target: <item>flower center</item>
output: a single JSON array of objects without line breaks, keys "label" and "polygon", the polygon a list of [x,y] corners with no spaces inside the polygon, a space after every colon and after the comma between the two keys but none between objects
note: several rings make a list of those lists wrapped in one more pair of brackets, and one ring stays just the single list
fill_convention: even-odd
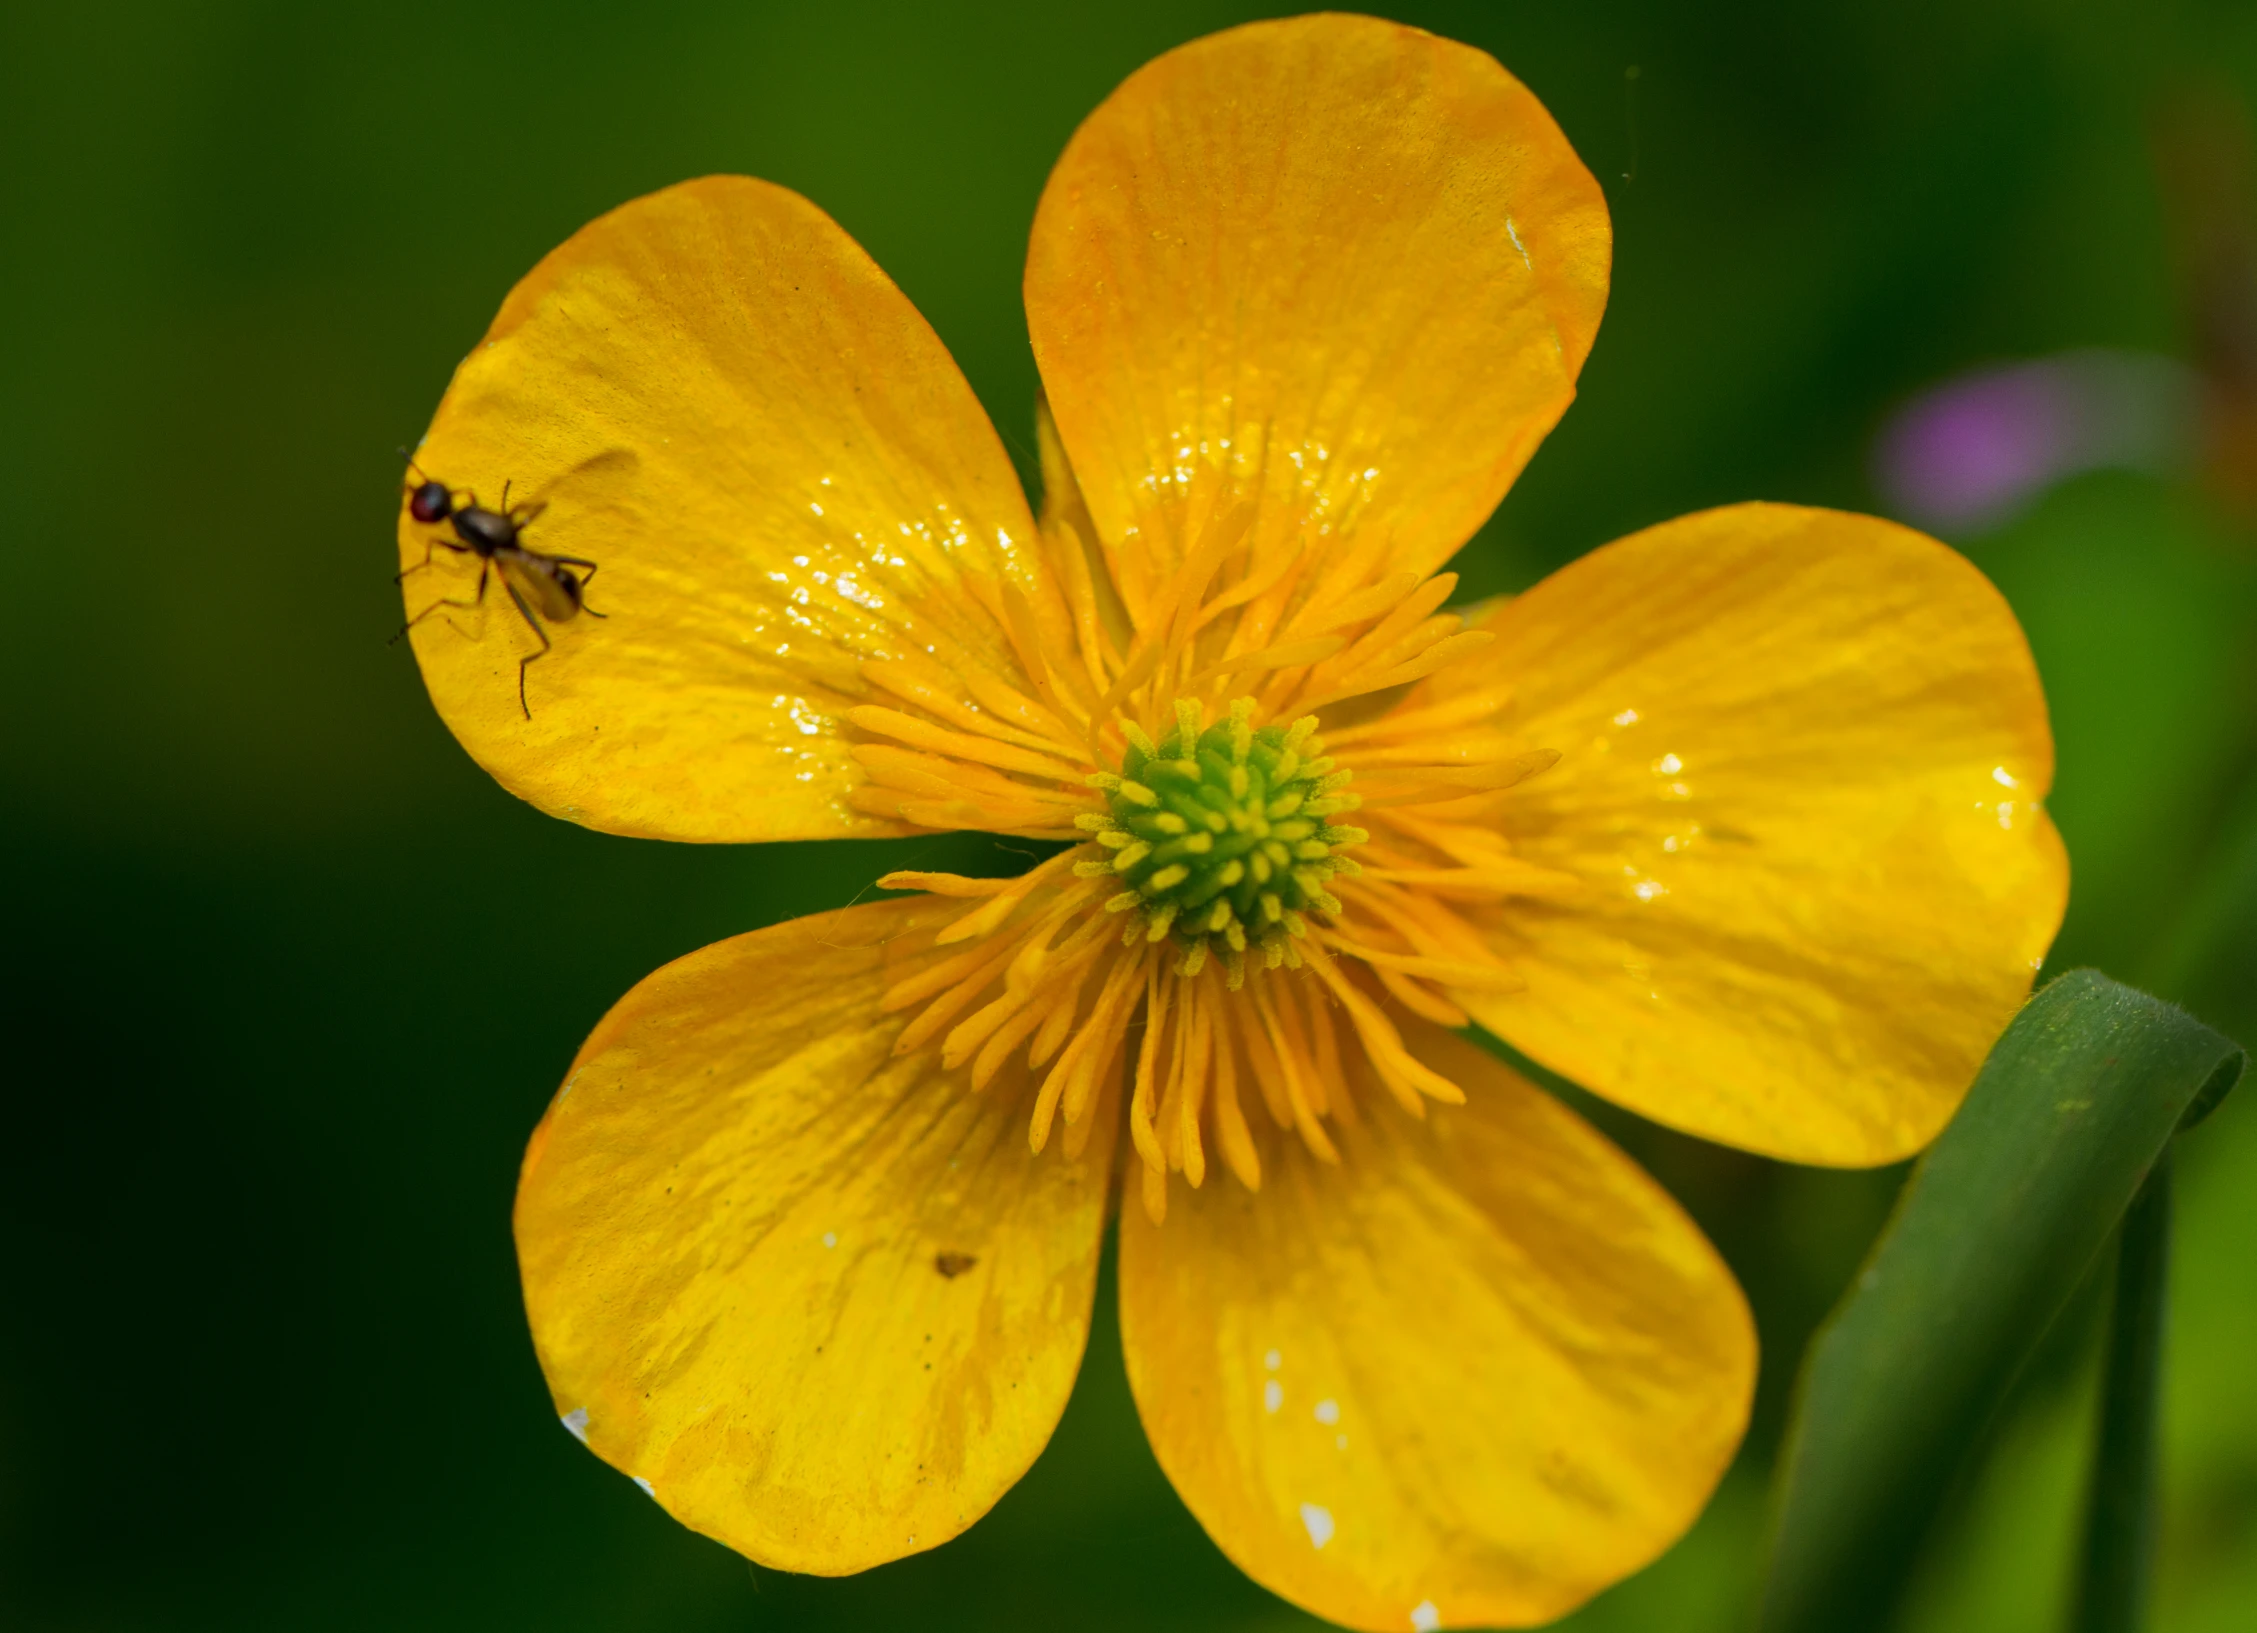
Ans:
[{"label": "flower center", "polygon": [[1252,698],[1235,701],[1226,719],[1206,727],[1197,701],[1177,701],[1174,727],[1157,742],[1131,725],[1121,772],[1091,779],[1107,793],[1108,815],[1084,820],[1098,844],[1112,852],[1108,862],[1086,866],[1091,877],[1108,870],[1127,887],[1107,904],[1113,912],[1137,911],[1149,942],[1172,935],[1190,951],[1194,970],[1211,938],[1219,938],[1234,954],[1306,935],[1303,912],[1338,915],[1341,905],[1326,886],[1333,875],[1355,876],[1357,865],[1338,852],[1369,837],[1362,829],[1331,824],[1330,817],[1357,804],[1356,797],[1336,792],[1349,778],[1323,755],[1313,715],[1286,726],[1251,727]]}]

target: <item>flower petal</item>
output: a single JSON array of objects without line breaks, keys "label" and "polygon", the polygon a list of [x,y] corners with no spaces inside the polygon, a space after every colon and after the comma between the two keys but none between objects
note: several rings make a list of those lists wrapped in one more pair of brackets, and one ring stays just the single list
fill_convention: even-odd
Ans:
[{"label": "flower petal", "polygon": [[1796,1161],[1860,1165],[1899,1159],[1927,1143],[1955,1108],[1991,1044],[2026,994],[2066,904],[2067,860],[2042,804],[2054,767],[2045,704],[2026,641],[2003,599],[1967,560],[1925,536],[1875,518],[1777,505],[1741,505],[1685,517],[1599,549],[1499,609],[1492,655],[1444,672],[1409,707],[1487,687],[1512,692],[1497,725],[1564,758],[1513,794],[1504,829],[1522,858],[1584,882],[1564,900],[1516,903],[1496,939],[1529,983],[1522,994],[1466,996],[1468,1011],[1534,1059],[1652,1118],[1712,1139]]},{"label": "flower petal", "polygon": [[1246,25],[1168,52],[1131,76],[1078,130],[1048,182],[1034,227],[1025,285],[1031,336],[1058,426],[1104,543],[1168,554],[1182,549],[1182,529],[1150,507],[1186,501],[1199,466],[1221,467],[1243,495],[1265,500],[1266,526],[1391,533],[1388,572],[1436,567],[1481,524],[1568,402],[1606,301],[1611,236],[1603,195],[1540,102],[1487,54],[1416,29],[1361,16],[1328,14]]},{"label": "flower petal", "polygon": [[1318,1615],[1359,1628],[1524,1625],[1551,1620],[1657,1555],[1693,1521],[1745,1428],[1756,1349],[1745,1301],[1715,1252],[1666,1194],[1585,1122],[1463,1040],[1421,1021],[1403,1029],[1416,1054],[1465,1088],[1469,1101],[1414,1122],[1384,1103],[1335,1133],[1342,1161],[1323,1164],[1290,1139],[1273,1138],[1259,1195],[1223,1181],[1172,1198],[1164,1225],[1122,1209],[1120,1263],[1124,1347],[1138,1407],[1163,1469],[1213,1538],[1249,1575]]},{"label": "flower petal", "polygon": [[[445,609],[415,626],[415,648],[434,701],[462,744],[511,791],[555,814],[612,832],[693,840],[751,840],[909,831],[849,807],[843,796],[864,780],[839,726],[843,709],[871,699],[861,660],[908,653],[962,654],[1010,677],[1020,672],[993,607],[1006,575],[1033,592],[1044,580],[1024,495],[991,426],[940,340],[883,271],[819,208],[785,189],[742,177],[706,177],[639,199],[590,224],[549,256],[512,292],[484,341],[462,364],[416,457],[420,470],[498,507],[506,480],[512,503],[546,505],[523,534],[528,548],[600,563],[586,600],[605,616],[553,624],[554,649],[531,664],[520,709],[518,661],[540,644],[496,586],[479,609]],[[479,561],[443,551],[405,579],[410,615],[444,598],[472,599]],[[402,508],[402,566],[415,570],[447,527],[419,524]]]},{"label": "flower petal", "polygon": [[728,940],[669,965],[632,990],[593,1033],[527,1151],[515,1226],[532,1332],[561,1416],[603,1459],[640,1480],[675,1518],[768,1566],[824,1574],[847,1573],[942,1543],[974,1522],[1033,1462],[1061,1416],[1086,1342],[1105,1206],[1111,1128],[1099,1131],[1079,1160],[1028,1154],[1026,1072],[1009,1068],[977,1095],[930,1050],[895,1056],[901,1016],[880,1016],[880,993],[930,963],[930,931],[951,905],[924,900],[868,904]]}]

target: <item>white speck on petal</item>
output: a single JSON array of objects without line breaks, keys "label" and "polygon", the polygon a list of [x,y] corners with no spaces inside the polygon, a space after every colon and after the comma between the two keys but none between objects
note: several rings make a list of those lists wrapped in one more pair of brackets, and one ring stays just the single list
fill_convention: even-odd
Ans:
[{"label": "white speck on petal", "polygon": [[2017,787],[2017,780],[2003,767],[1994,767],[1991,776],[2001,786],[2010,789]]},{"label": "white speck on petal", "polygon": [[655,1500],[655,1491],[650,1481],[640,1476],[632,1476],[633,1483],[643,1491],[645,1495],[651,1497]]},{"label": "white speck on petal", "polygon": [[1626,709],[1613,716],[1613,723],[1621,727],[1626,727],[1637,722],[1640,717],[1636,709]]},{"label": "white speck on petal", "polygon": [[835,1248],[838,1240],[836,1232],[826,1232],[822,1238],[822,1244],[828,1249]]},{"label": "white speck on petal", "polygon": [[1303,1503],[1300,1507],[1300,1516],[1314,1547],[1321,1550],[1332,1539],[1335,1529],[1334,1520],[1328,1509],[1315,1504]]},{"label": "white speck on petal", "polygon": [[1329,1398],[1317,1402],[1314,1408],[1314,1418],[1320,1423],[1330,1426],[1339,1423],[1340,1411],[1337,1401]]},{"label": "white speck on petal", "polygon": [[1336,1448],[1343,1451],[1347,1448],[1348,1442],[1348,1438],[1345,1433],[1336,1435],[1335,1440]]},{"label": "white speck on petal", "polygon": [[1414,1607],[1410,1614],[1411,1627],[1419,1633],[1432,1633],[1441,1626],[1438,1609],[1430,1599]]},{"label": "white speck on petal", "polygon": [[1532,271],[1532,262],[1524,246],[1518,236],[1516,226],[1511,217],[1507,217],[1506,223],[1508,232],[1516,250],[1521,254],[1524,264]]},{"label": "white speck on petal", "polygon": [[1657,774],[1672,776],[1683,768],[1683,761],[1674,753],[1666,753],[1653,762],[1653,768]]},{"label": "white speck on petal", "polygon": [[1273,1414],[1280,1410],[1283,1399],[1282,1387],[1277,1380],[1273,1379],[1266,1382],[1263,1393],[1264,1404],[1267,1411]]},{"label": "white speck on petal", "polygon": [[1264,1364],[1267,1369],[1274,1372],[1281,1368],[1282,1360],[1280,1352],[1273,1348],[1266,1352],[1264,1359]]},{"label": "white speck on petal", "polygon": [[577,1439],[583,1444],[587,1444],[587,1431],[589,1416],[586,1407],[579,1407],[563,1415],[560,1420],[563,1426]]}]

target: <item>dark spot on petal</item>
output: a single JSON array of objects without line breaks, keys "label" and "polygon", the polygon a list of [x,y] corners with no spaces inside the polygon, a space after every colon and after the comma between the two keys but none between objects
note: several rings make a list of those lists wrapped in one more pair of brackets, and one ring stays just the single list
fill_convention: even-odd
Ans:
[{"label": "dark spot on petal", "polygon": [[944,1251],[936,1254],[934,1261],[935,1270],[943,1277],[952,1279],[972,1268],[977,1262],[977,1256],[960,1252]]}]

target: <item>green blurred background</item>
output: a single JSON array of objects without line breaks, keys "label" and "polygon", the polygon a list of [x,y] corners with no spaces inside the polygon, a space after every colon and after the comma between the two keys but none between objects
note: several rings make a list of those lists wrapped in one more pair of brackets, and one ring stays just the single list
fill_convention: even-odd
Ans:
[{"label": "green blurred background", "polygon": [[[453,745],[392,633],[397,460],[513,280],[585,220],[638,193],[705,171],[749,171],[804,190],[874,252],[938,328],[1024,459],[1036,380],[1016,292],[1027,227],[1048,166],[1077,120],[1142,60],[1258,11],[1224,4],[718,3],[603,7],[521,4],[10,6],[1,13],[0,520],[0,831],[10,1114],[0,1164],[0,1625],[31,1629],[1281,1628],[1308,1625],[1223,1562],[1167,1490],[1134,1423],[1105,1289],[1084,1380],[1051,1451],[991,1517],[941,1551],[839,1583],[761,1573],[675,1525],[557,1428],[521,1323],[506,1221],[520,1146],[586,1029],[639,976],[708,940],[843,902],[929,844],[679,848],[585,833],[514,803]],[[1401,5],[1393,14],[1490,49],[1544,98],[1610,195],[1617,241],[1613,303],[1578,404],[1463,560],[1470,590],[1513,589],[1607,538],[1701,505],[1758,497],[1878,509],[1869,450],[1894,407],[1970,366],[2100,344],[2188,357],[2231,395],[2233,323],[2257,324],[2257,283],[2188,277],[2183,246],[2255,236],[2231,109],[2257,92],[2257,9],[2059,0],[1649,4]],[[2257,1039],[2257,531],[2218,491],[2248,473],[2190,451],[2177,472],[2084,475],[1963,544],[2021,612],[2053,699],[2075,893],[2055,967],[2090,961]],[[1796,1356],[1879,1223],[1899,1175],[1793,1171],[1612,1118],[1608,1125],[1687,1201],[1735,1263],[1760,1313],[1767,1367],[1749,1450],[1690,1539],[1575,1622],[1592,1629],[1736,1627],[1752,1586],[1766,1477]],[[2168,1497],[2158,1627],[2257,1627],[2257,1100],[2244,1093],[2186,1143],[2168,1400]],[[2093,1297],[2050,1343],[1925,1565],[1911,1621],[1923,1631],[2056,1626],[2091,1396]],[[2229,109],[2175,147],[2156,125],[2193,106]]]}]

